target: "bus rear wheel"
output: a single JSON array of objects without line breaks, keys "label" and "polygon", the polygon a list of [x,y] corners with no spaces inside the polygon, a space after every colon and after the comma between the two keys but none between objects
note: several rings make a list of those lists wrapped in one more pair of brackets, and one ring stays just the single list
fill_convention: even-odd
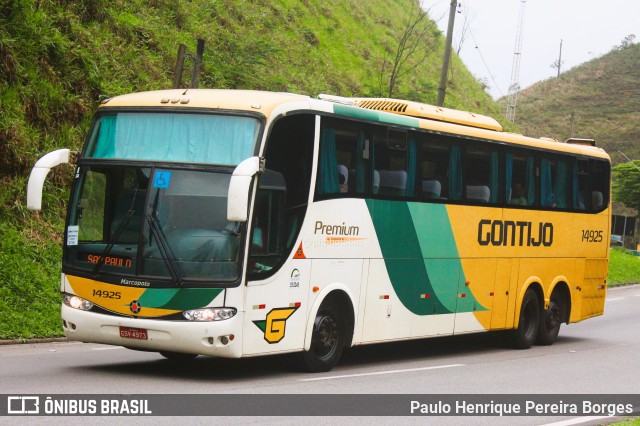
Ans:
[{"label": "bus rear wheel", "polygon": [[549,345],[553,344],[557,337],[562,323],[562,314],[561,301],[553,296],[550,301],[548,309],[543,312],[539,330],[536,342],[539,345]]},{"label": "bus rear wheel", "polygon": [[346,343],[346,321],[334,304],[329,304],[321,306],[314,321],[311,343],[310,349],[302,353],[302,359],[304,368],[311,372],[325,372],[330,370],[336,365],[339,360]]},{"label": "bus rear wheel", "polygon": [[524,295],[520,312],[518,326],[512,333],[512,342],[514,347],[518,349],[528,349],[533,345],[537,338],[540,328],[540,319],[541,315],[540,304],[537,296],[533,290],[529,289]]}]

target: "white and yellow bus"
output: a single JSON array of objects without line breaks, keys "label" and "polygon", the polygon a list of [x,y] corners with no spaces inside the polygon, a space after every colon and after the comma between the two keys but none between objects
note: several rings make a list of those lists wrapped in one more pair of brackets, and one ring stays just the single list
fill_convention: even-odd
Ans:
[{"label": "white and yellow bus", "polygon": [[327,371],[337,363],[344,348],[357,345],[493,330],[507,330],[516,348],[553,344],[562,323],[573,323],[604,313],[610,227],[610,160],[591,140],[573,139],[564,143],[503,132],[499,123],[489,117],[400,100],[340,98],[322,95],[317,99],[288,93],[212,90],[170,90],[124,95],[102,102],[82,152],[75,156],[66,149],[47,154],[36,163],[29,180],[28,207],[39,210],[44,179],[52,166],[71,161],[77,163],[66,221],[61,283],[63,332],[71,340],[117,345],[178,359],[201,355],[235,358],[298,352],[309,371]]}]

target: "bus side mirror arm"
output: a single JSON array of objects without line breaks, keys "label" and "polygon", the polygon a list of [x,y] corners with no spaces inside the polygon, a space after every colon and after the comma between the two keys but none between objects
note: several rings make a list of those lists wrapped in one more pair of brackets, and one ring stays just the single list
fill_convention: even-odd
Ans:
[{"label": "bus side mirror arm", "polygon": [[28,183],[27,196],[27,207],[31,210],[41,210],[43,185],[46,178],[51,168],[55,167],[61,164],[65,164],[70,162],[70,157],[73,161],[74,157],[69,149],[58,149],[60,150],[53,151],[45,155],[38,160],[31,171]]},{"label": "bus side mirror arm", "polygon": [[249,192],[253,178],[257,174],[265,170],[265,159],[257,157],[251,157],[241,162],[235,169],[231,177],[228,194],[227,215],[227,220],[231,222],[246,222],[248,219],[248,212]]}]

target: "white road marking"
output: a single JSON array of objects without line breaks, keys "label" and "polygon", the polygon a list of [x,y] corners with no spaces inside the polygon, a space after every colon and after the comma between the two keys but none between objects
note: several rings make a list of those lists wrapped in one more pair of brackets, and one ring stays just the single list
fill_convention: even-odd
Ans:
[{"label": "white road marking", "polygon": [[581,417],[554,423],[545,424],[541,426],[567,426],[585,423],[598,420],[605,419],[609,419],[612,417],[606,416],[592,416],[588,417]]},{"label": "white road marking", "polygon": [[389,374],[394,374],[411,372],[451,368],[464,366],[467,364],[452,364],[450,365],[446,365],[417,368],[412,369],[392,370],[375,372],[367,373],[353,374],[333,376],[315,378],[305,379],[299,380],[305,382],[337,379],[369,376]]},{"label": "white road marking", "polygon": [[91,348],[92,351],[99,351],[112,350],[125,349],[121,347],[113,346],[115,347],[105,347]]},{"label": "white road marking", "polygon": [[606,301],[607,302],[614,301],[623,300],[626,298],[607,298]]}]

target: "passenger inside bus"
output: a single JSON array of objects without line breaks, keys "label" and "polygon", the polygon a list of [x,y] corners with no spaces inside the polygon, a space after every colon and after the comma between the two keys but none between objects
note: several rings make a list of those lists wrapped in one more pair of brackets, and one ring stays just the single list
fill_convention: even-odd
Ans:
[{"label": "passenger inside bus", "polygon": [[528,205],[527,199],[524,195],[524,186],[520,183],[514,183],[512,187],[512,194],[510,204],[517,205]]}]

